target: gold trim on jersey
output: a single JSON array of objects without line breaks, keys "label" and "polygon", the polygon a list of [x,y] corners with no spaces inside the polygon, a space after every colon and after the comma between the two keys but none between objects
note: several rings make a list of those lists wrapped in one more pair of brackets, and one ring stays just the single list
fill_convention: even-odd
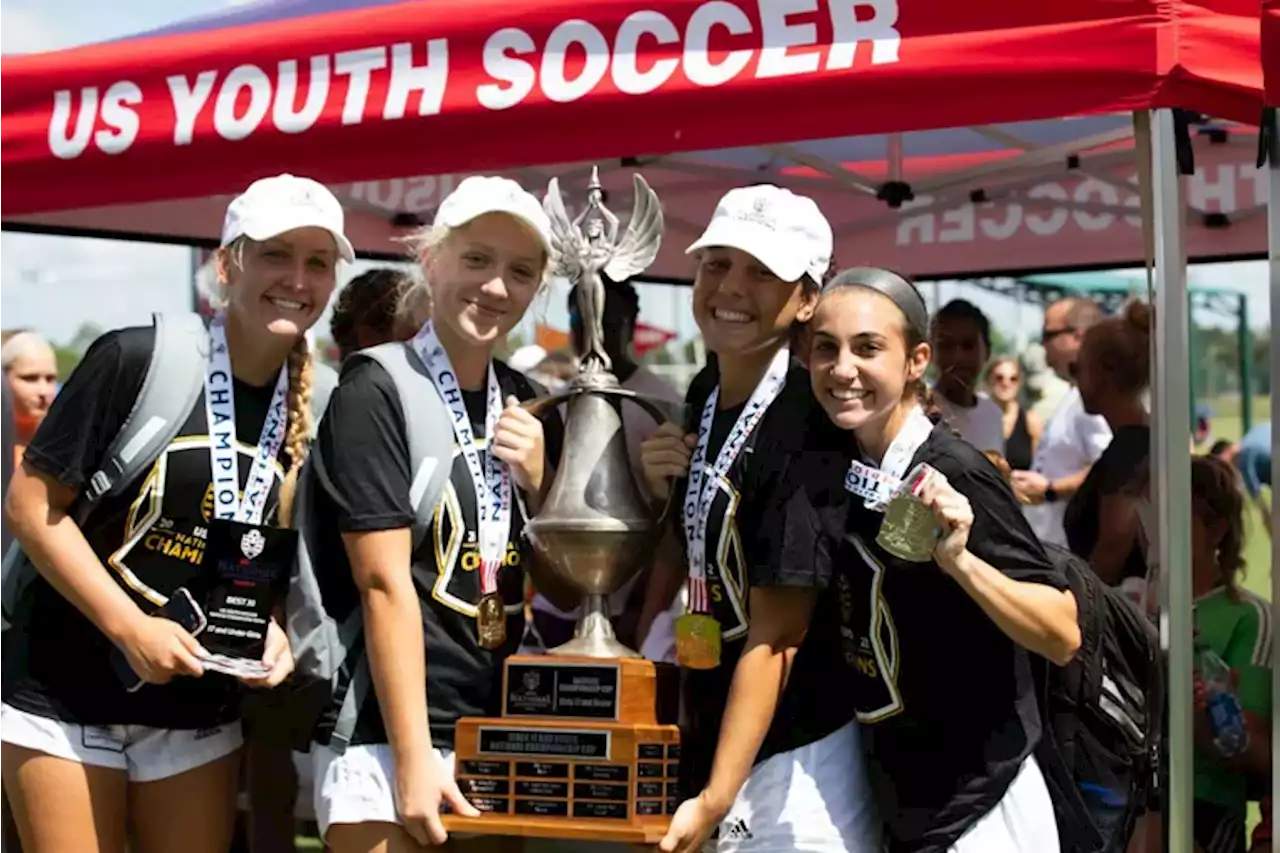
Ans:
[{"label": "gold trim on jersey", "polygon": [[[716,481],[717,492],[726,494],[728,502],[721,516],[721,528],[715,555],[715,572],[738,624],[731,626],[721,625],[723,640],[733,640],[746,635],[749,627],[747,608],[747,596],[749,591],[745,576],[746,571],[745,556],[741,538],[736,522],[736,511],[741,502],[741,494],[726,476],[719,476]],[[715,583],[709,591],[716,602]]]},{"label": "gold trim on jersey", "polygon": [[[437,569],[437,578],[432,587],[432,597],[443,606],[473,620],[478,617],[478,603],[467,602],[448,592],[456,567],[464,572],[475,572],[479,567],[479,555],[478,544],[465,521],[463,509],[453,482],[453,475],[462,452],[455,442],[453,454],[450,460],[450,474],[440,501],[436,507],[432,522],[433,554]],[[517,543],[508,541],[503,567],[519,567],[521,558]],[[473,446],[482,454],[487,452],[488,442],[485,438],[473,438]],[[504,605],[508,616],[523,612],[523,602]],[[513,507],[518,504],[523,517],[523,503],[513,499]],[[449,522],[446,541],[445,520]]]},{"label": "gold trim on jersey", "polygon": [[[206,453],[211,443],[207,434],[176,437],[155,460],[141,484],[128,512],[122,544],[107,559],[108,566],[114,570],[126,587],[153,604],[163,607],[168,598],[144,583],[128,565],[126,559],[139,544],[167,556],[197,565],[202,558],[204,543],[202,539],[197,542],[185,533],[168,534],[165,530],[156,530],[157,523],[162,521],[170,453],[203,449]],[[201,500],[201,511],[204,521],[209,521],[212,507],[212,485],[210,481]],[[237,452],[252,462],[258,447],[235,441]],[[284,479],[284,470],[278,459],[271,461],[277,487]],[[169,536],[167,541],[151,538]]]},{"label": "gold trim on jersey", "polygon": [[870,668],[857,667],[861,675],[880,682],[888,694],[886,704],[868,711],[857,710],[857,719],[863,723],[877,723],[904,712],[904,705],[898,685],[900,658],[900,651],[898,637],[889,606],[883,595],[883,584],[885,568],[861,539],[854,535],[853,542],[866,567],[872,572],[868,601],[868,625],[863,638],[869,643],[875,661],[874,672]]}]

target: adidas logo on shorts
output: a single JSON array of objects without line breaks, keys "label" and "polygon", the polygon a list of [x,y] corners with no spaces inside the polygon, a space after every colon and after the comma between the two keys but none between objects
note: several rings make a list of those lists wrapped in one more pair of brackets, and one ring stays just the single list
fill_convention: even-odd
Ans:
[{"label": "adidas logo on shorts", "polygon": [[748,840],[754,837],[743,819],[739,818],[731,821],[728,824],[727,838],[735,840]]}]

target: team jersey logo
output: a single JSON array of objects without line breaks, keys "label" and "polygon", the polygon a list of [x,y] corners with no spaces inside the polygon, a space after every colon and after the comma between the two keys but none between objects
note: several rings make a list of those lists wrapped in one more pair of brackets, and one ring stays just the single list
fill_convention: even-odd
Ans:
[{"label": "team jersey logo", "polygon": [[717,490],[712,499],[706,542],[706,576],[710,614],[720,623],[723,640],[732,640],[745,636],[748,627],[746,569],[746,560],[736,520],[736,512],[741,503],[741,495],[728,477],[719,477],[716,482]]},{"label": "team jersey logo", "polygon": [[[469,470],[459,448],[455,444],[450,477],[434,515],[432,530],[432,552],[437,575],[432,585],[432,596],[437,602],[464,616],[476,618],[481,595],[480,582],[480,550],[475,526],[478,515]],[[525,509],[517,491],[514,496],[511,528],[498,579],[499,593],[503,595],[505,609],[508,616],[522,612],[523,604],[502,591],[518,586],[512,579],[521,577],[522,567],[518,542],[525,516]],[[488,442],[478,437],[475,442],[483,464]]]},{"label": "team jersey logo", "polygon": [[266,541],[264,535],[259,531],[254,529],[247,532],[242,536],[240,544],[241,550],[246,559],[253,560],[260,556],[265,547]]},{"label": "team jersey logo", "polygon": [[[155,605],[163,605],[172,590],[187,583],[200,572],[213,501],[209,463],[208,436],[201,434],[178,437],[161,453],[142,482],[125,518],[123,542],[106,561],[128,589]],[[283,467],[275,461],[272,466],[273,484],[266,518],[272,518],[278,488],[284,477]],[[237,441],[236,446],[244,471],[252,461],[255,448]]]}]

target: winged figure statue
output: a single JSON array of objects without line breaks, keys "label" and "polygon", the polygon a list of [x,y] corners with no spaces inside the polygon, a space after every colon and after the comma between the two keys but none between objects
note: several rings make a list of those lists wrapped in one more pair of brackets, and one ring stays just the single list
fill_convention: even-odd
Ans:
[{"label": "winged figure statue", "polygon": [[656,194],[639,173],[634,174],[635,200],[626,233],[618,240],[619,220],[605,205],[597,168],[593,168],[587,194],[587,205],[577,217],[570,221],[556,177],[550,180],[544,202],[552,229],[555,274],[569,279],[577,285],[577,302],[584,333],[581,369],[584,373],[612,370],[612,363],[603,346],[603,318],[605,298],[605,285],[601,273],[613,281],[621,282],[645,270],[654,260],[659,250],[664,224],[663,214]]}]

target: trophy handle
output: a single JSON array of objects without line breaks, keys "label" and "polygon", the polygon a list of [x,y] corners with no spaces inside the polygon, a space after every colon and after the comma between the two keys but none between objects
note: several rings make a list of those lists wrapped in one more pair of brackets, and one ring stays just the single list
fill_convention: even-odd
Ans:
[{"label": "trophy handle", "polygon": [[[582,393],[592,392],[604,395],[611,395],[630,401],[641,407],[659,425],[667,421],[683,424],[685,408],[684,404],[642,394],[616,386],[576,385],[563,392],[536,398],[522,403],[521,407],[535,416],[540,418],[553,408]],[[661,511],[656,520],[659,526],[665,525],[674,503],[675,490],[672,486],[669,490]]]}]

